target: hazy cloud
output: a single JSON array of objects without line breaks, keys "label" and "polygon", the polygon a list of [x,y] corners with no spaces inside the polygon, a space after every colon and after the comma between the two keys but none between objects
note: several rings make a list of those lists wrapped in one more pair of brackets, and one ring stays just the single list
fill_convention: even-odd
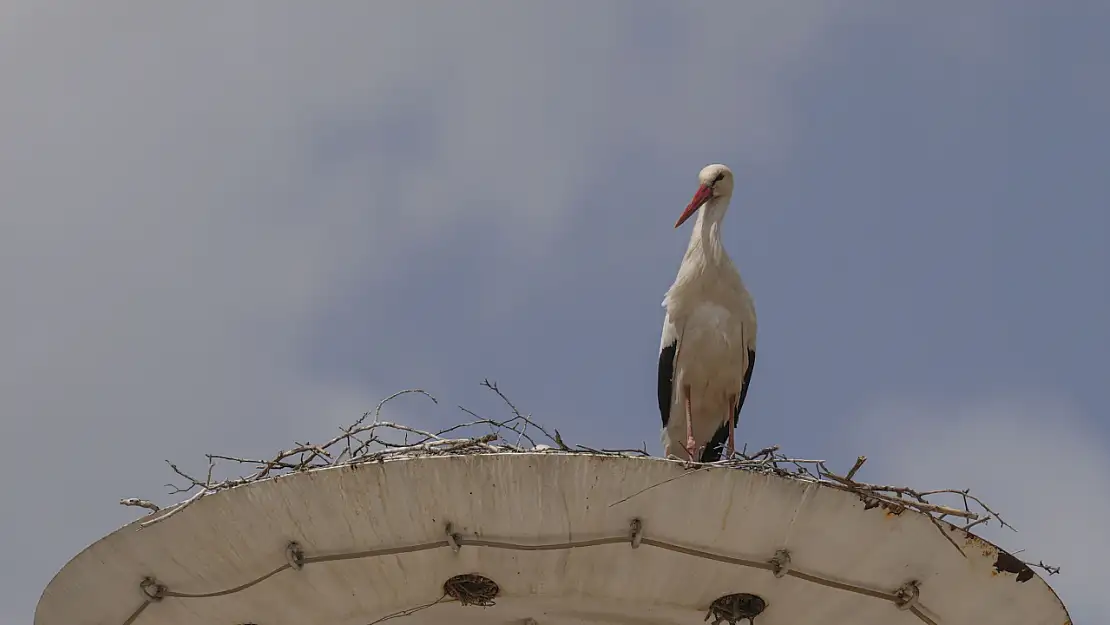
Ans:
[{"label": "hazy cloud", "polygon": [[1062,573],[1046,578],[1068,607],[1075,623],[1106,621],[1110,614],[1101,595],[1104,563],[1110,556],[1110,543],[1103,528],[1103,519],[1110,518],[1110,464],[1103,443],[1073,406],[1059,398],[1026,392],[961,401],[916,401],[891,398],[875,402],[848,436],[855,448],[866,450],[869,460],[860,479],[907,484],[925,489],[944,488],[969,488],[1018,529],[1016,533],[993,524],[979,533],[1009,551],[1025,550],[1018,557],[1062,567]]},{"label": "hazy cloud", "polygon": [[[459,376],[498,375],[473,369],[471,348],[449,351],[429,336],[473,331],[450,310],[474,306],[538,335],[534,319],[512,316],[516,299],[563,296],[568,274],[606,274],[606,281],[628,281],[660,231],[644,212],[668,210],[672,198],[649,197],[645,182],[663,177],[681,203],[698,168],[717,157],[767,174],[789,159],[813,120],[798,118],[797,82],[823,72],[823,41],[846,27],[915,34],[906,54],[969,60],[1002,72],[1014,37],[1010,19],[962,6],[958,24],[945,12],[893,12],[877,3],[770,3],[565,2],[535,5],[485,0],[481,10],[456,2],[383,2],[322,6],[272,0],[265,2],[167,4],[8,2],[0,22],[0,200],[0,397],[4,397],[0,436],[14,443],[0,460],[8,506],[0,517],[4,553],[26,572],[0,590],[0,617],[26,623],[48,577],[84,546],[136,514],[113,504],[119,497],[155,494],[165,479],[162,458],[187,460],[213,450],[264,454],[308,433],[327,433],[397,389],[350,374],[340,377],[308,357],[319,326],[336,316],[358,359],[376,358],[398,369],[438,357],[452,360],[422,369],[418,382],[439,393]],[[621,346],[599,328],[630,324],[620,309],[591,311],[588,325],[577,301],[558,314],[565,328],[594,328],[577,340],[599,344],[599,359]],[[601,441],[637,441],[618,420],[634,420],[654,441],[656,425],[624,408],[590,435]],[[527,375],[587,413],[611,407],[567,391],[573,372],[545,385],[545,360]],[[471,248],[487,254],[486,264],[462,284],[433,274]],[[418,278],[443,295],[395,317],[381,313],[410,298]],[[654,325],[673,258],[656,254],[660,287],[639,321]],[[394,406],[392,418],[424,419],[432,410],[415,398]],[[599,283],[583,281],[575,297],[605,302]],[[629,171],[627,153],[648,154],[655,168]],[[606,392],[652,397],[606,379]],[[580,263],[577,250],[588,245],[596,264]],[[776,355],[768,354],[763,375],[774,379]],[[643,342],[648,371],[656,334]],[[396,337],[420,339],[419,349]]]},{"label": "hazy cloud", "polygon": [[[32,530],[54,536],[37,552],[25,538],[5,545],[9,557],[28,564],[28,574],[6,587],[0,600],[12,621],[25,620],[49,574],[90,540],[133,515],[111,503],[156,483],[146,473],[166,457],[187,458],[214,447],[264,451],[288,442],[294,419],[335,424],[377,402],[382,389],[318,379],[297,359],[307,322],[355,275],[373,280],[426,255],[462,223],[489,229],[482,242],[515,254],[542,255],[576,210],[573,201],[619,133],[678,150],[692,150],[694,140],[657,121],[669,117],[689,118],[702,127],[723,127],[747,137],[753,154],[778,145],[788,133],[775,97],[779,77],[798,61],[823,19],[818,3],[747,13],[744,38],[727,35],[706,16],[712,7],[677,14],[662,5],[485,3],[481,12],[460,3],[381,3],[326,7],[279,3],[136,6],[125,2],[87,6],[18,2],[7,7],[0,41],[1,137],[0,287],[6,298],[0,313],[0,395],[6,399],[0,432],[8,440],[37,441],[7,453],[0,465],[10,475],[33,462],[36,482],[10,482],[7,500],[21,502],[3,521],[8,537]],[[676,46],[647,69],[637,57],[638,23],[664,22]],[[725,117],[710,100],[738,82],[746,86]],[[381,281],[382,290],[404,289],[404,277]],[[732,60],[711,61],[720,50],[738,53]]]}]

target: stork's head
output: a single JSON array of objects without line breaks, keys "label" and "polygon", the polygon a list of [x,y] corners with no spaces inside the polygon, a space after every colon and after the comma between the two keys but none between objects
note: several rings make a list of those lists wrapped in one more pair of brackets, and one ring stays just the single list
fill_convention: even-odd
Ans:
[{"label": "stork's head", "polygon": [[712,198],[732,196],[734,182],[733,175],[730,169],[722,164],[712,164],[703,168],[699,174],[699,186],[692,200],[675,224],[675,228],[679,227],[703,205]]}]

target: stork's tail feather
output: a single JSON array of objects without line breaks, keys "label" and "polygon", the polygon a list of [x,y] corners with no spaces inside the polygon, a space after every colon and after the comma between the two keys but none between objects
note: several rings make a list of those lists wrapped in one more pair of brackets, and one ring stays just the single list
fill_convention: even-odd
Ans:
[{"label": "stork's tail feather", "polygon": [[725,448],[728,438],[728,425],[727,422],[718,427],[713,436],[703,449],[699,459],[700,462],[716,462],[722,460],[725,455]]}]

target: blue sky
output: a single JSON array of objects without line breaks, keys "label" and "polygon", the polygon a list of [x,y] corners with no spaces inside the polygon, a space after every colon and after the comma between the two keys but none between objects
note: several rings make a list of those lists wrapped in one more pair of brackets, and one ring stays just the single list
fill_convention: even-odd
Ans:
[{"label": "blue sky", "polygon": [[203,463],[203,452],[267,453],[295,439],[323,438],[396,389],[421,386],[444,400],[438,408],[411,397],[395,403],[392,417],[430,426],[454,421],[456,403],[491,414],[501,407],[478,382],[493,378],[525,409],[584,444],[659,447],[654,380],[663,299],[690,233],[672,228],[706,163],[726,162],[738,177],[724,240],[754,296],[760,321],[759,359],[738,436],[848,466],[858,453],[870,456],[861,478],[970,488],[1002,509],[1021,533],[988,535],[1065,568],[1052,581],[1079,623],[1108,618],[1093,554],[1110,554],[1110,542],[1096,527],[1110,513],[1110,422],[1104,409],[1110,314],[1110,177],[1104,176],[1110,143],[1110,5],[1096,2],[941,2],[918,6],[873,2],[616,2],[515,3],[489,0],[482,4],[434,2],[299,5],[289,2],[195,3],[190,6],[14,2],[1,24],[0,182],[5,198],[0,214],[0,387],[5,483],[0,545],[25,573],[0,589],[0,621],[28,623],[42,586],[79,549],[134,517],[117,499],[164,493],[162,458]]}]

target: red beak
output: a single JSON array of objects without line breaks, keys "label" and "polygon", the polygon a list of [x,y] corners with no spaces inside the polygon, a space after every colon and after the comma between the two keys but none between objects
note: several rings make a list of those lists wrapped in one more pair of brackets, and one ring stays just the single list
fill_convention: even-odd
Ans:
[{"label": "red beak", "polygon": [[692,200],[681,215],[675,224],[675,228],[679,227],[697,211],[705,202],[711,198],[714,189],[708,185],[704,184],[699,187]]}]

